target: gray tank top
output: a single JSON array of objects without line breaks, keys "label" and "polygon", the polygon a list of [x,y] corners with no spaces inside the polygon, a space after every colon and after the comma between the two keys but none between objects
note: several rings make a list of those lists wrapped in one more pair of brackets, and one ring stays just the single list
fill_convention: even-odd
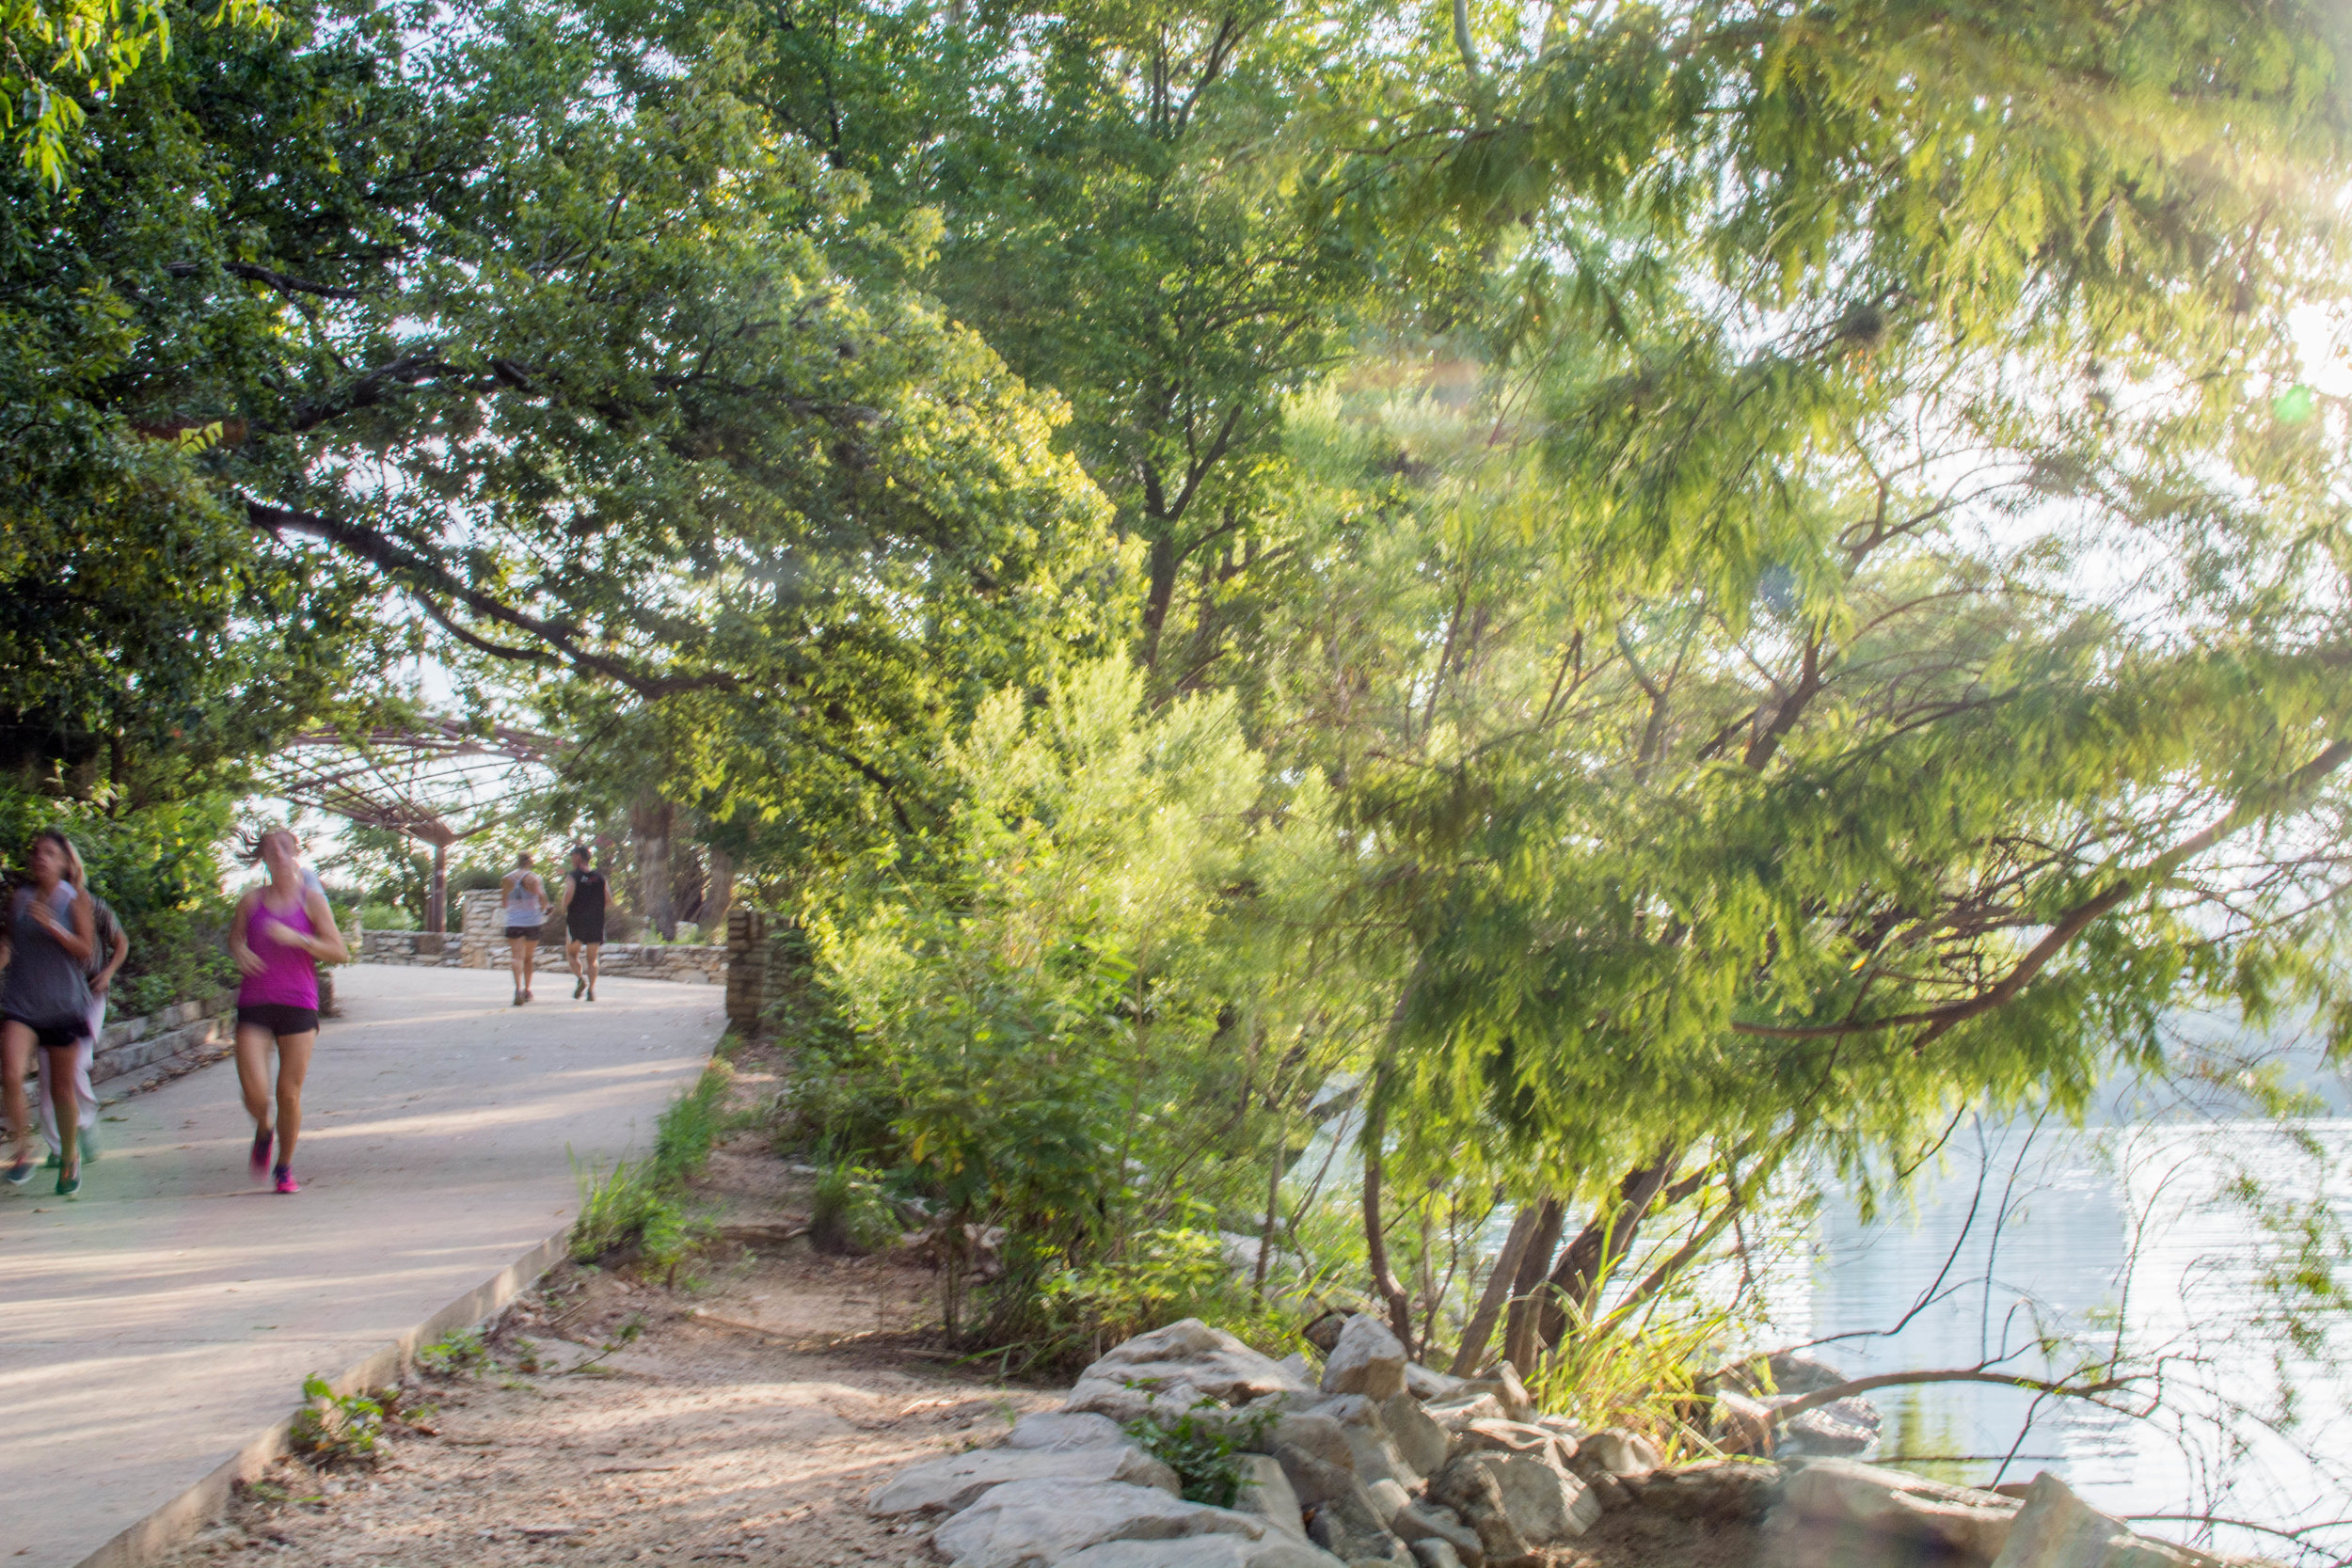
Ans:
[{"label": "gray tank top", "polygon": [[[34,892],[28,887],[13,894],[8,912],[12,952],[4,991],[0,991],[0,1011],[38,1025],[78,1022],[87,1014],[91,1001],[87,973],[82,961],[73,958],[31,915]],[[51,895],[51,906],[60,923],[71,927],[75,890],[62,880]]]}]

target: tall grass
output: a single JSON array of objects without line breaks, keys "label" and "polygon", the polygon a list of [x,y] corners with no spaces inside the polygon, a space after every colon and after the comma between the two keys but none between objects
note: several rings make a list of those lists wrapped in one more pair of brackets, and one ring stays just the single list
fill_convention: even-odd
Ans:
[{"label": "tall grass", "polygon": [[619,1162],[606,1174],[573,1162],[581,1193],[581,1210],[571,1237],[570,1255],[577,1261],[636,1260],[671,1273],[698,1239],[698,1227],[689,1219],[683,1201],[686,1184],[701,1169],[725,1123],[722,1106],[733,1074],[724,1059],[718,1059],[659,1117],[652,1153],[642,1162]]}]

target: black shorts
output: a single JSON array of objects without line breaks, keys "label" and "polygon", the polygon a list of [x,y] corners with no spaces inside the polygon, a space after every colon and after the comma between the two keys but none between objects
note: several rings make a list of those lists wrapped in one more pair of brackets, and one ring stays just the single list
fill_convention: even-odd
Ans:
[{"label": "black shorts", "polygon": [[538,925],[525,926],[511,926],[504,927],[504,936],[507,941],[528,940],[534,941],[539,940],[542,927]]},{"label": "black shorts", "polygon": [[11,1011],[4,1015],[7,1022],[22,1024],[33,1033],[39,1045],[44,1049],[56,1050],[74,1047],[89,1034],[87,1017],[76,1017],[61,1021],[40,1022]]},{"label": "black shorts", "polygon": [[593,920],[572,920],[567,918],[566,925],[568,939],[572,942],[586,944],[602,944],[605,939],[603,919],[599,917]]},{"label": "black shorts", "polygon": [[274,1036],[282,1037],[316,1032],[319,1015],[316,1008],[273,1003],[241,1004],[237,1006],[236,1022],[238,1026],[254,1025],[268,1029]]}]

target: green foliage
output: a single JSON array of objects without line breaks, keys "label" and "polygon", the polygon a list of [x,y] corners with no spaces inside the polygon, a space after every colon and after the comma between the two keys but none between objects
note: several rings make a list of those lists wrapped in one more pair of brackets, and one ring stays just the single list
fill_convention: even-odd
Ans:
[{"label": "green foliage", "polygon": [[[1147,1173],[1216,1156],[1247,1121],[1203,1124],[1200,1112],[1239,1082],[1224,988],[1221,895],[1242,865],[1260,775],[1225,701],[1185,700],[1146,712],[1138,674],[1109,660],[1072,671],[1034,708],[1011,691],[991,699],[944,759],[961,792],[943,876],[930,886],[878,878],[858,924],[818,927],[824,978],[860,1037],[858,1069],[891,1103],[888,1148],[915,1187],[942,1201],[954,1238],[968,1225],[1008,1225],[1020,1239],[994,1291],[990,1336],[1016,1339],[1037,1292],[1057,1270],[1111,1254],[1192,1196],[1153,1190]],[[950,1257],[948,1314],[957,1321],[960,1259]]]},{"label": "green foliage", "polygon": [[880,1250],[897,1241],[903,1231],[896,1211],[882,1192],[875,1172],[848,1163],[834,1164],[820,1178],[812,1196],[810,1229],[812,1242],[823,1251],[861,1255]]},{"label": "green foliage", "polygon": [[338,1395],[323,1378],[313,1375],[305,1379],[302,1391],[306,1402],[294,1418],[289,1436],[294,1450],[315,1464],[333,1464],[373,1459],[383,1433],[386,1412],[384,1402],[364,1391]]},{"label": "green foliage", "polygon": [[569,1245],[573,1259],[585,1264],[628,1255],[659,1270],[673,1271],[700,1238],[699,1228],[687,1212],[684,1196],[687,1182],[701,1169],[723,1125],[721,1107],[733,1075],[723,1061],[716,1062],[663,1113],[658,1122],[653,1151],[644,1162],[618,1162],[608,1174],[574,1164],[582,1202]]},{"label": "green foliage", "polygon": [[464,1329],[420,1350],[416,1357],[417,1365],[425,1371],[437,1375],[451,1375],[480,1365],[486,1355],[484,1338],[479,1329]]},{"label": "green foliage", "polygon": [[1288,1346],[1295,1325],[1289,1315],[1258,1293],[1227,1253],[1215,1231],[1162,1227],[1128,1238],[1118,1254],[1051,1275],[1033,1307],[1033,1338],[1023,1348],[1034,1365],[1079,1367],[1127,1338],[1186,1318],[1197,1318],[1271,1353]]},{"label": "green foliage", "polygon": [[1204,1397],[1195,1407],[1165,1424],[1147,1418],[1128,1424],[1125,1430],[1140,1449],[1169,1465],[1177,1473],[1184,1500],[1221,1508],[1232,1508],[1239,1499],[1243,1479],[1242,1454],[1250,1451],[1275,1419],[1274,1412],[1259,1412],[1239,1422],[1215,1401]]}]

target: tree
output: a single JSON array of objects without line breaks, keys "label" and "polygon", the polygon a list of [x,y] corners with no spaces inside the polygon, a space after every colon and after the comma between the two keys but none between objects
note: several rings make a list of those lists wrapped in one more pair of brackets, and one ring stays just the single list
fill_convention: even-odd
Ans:
[{"label": "tree", "polygon": [[[1311,691],[1316,710],[1355,716],[1316,749],[1380,854],[1349,907],[1409,955],[1364,1147],[1434,1172],[1466,1137],[1501,1137],[1522,1153],[1526,1191],[1593,1198],[1581,1234],[1548,1225],[1520,1266],[1545,1341],[1589,1319],[1645,1215],[1685,1180],[1751,1194],[1766,1150],[1802,1149],[1861,1176],[1867,1156],[1924,1142],[1966,1100],[2078,1101],[2109,1052],[2157,1059],[2167,1010],[2192,997],[2225,999],[2258,1019],[2285,1005],[2339,1007],[2333,855],[2352,744],[2341,616],[2345,414],[2299,385],[2293,321],[2343,299],[2347,125],[2329,17],[2300,8],[2043,8],[2021,30],[2014,11],[1868,6],[1561,12],[1538,49],[1491,48],[1464,29],[1459,99],[1422,106],[1358,178],[1368,200],[1518,224],[1512,292],[1498,315],[1492,432],[1472,451],[1403,453],[1451,460],[1418,551],[1354,593],[1376,629],[1306,621],[1315,668],[1343,672],[1349,692]],[[1377,1188],[1364,1212],[1378,1288],[1401,1315],[1401,1289],[1379,1270]]]},{"label": "tree", "polygon": [[[311,611],[391,590],[413,616],[485,659],[594,677],[641,702],[692,693],[868,789],[908,791],[897,766],[998,680],[1096,629],[1115,586],[1100,499],[1049,443],[1060,411],[1019,384],[983,344],[902,289],[859,285],[826,259],[857,234],[856,184],[771,132],[742,97],[739,55],[715,22],[675,72],[650,65],[624,21],[546,6],[468,8],[421,41],[389,7],[329,25],[324,13],[290,7],[276,30],[199,29],[91,110],[79,185],[44,199],[56,240],[20,247],[17,275],[38,302],[24,364],[76,366],[70,401],[84,447],[180,476],[174,513],[236,567],[312,587]],[[56,548],[86,533],[105,498],[89,487],[68,498],[38,468],[22,476],[35,504],[71,512]],[[927,242],[919,223],[858,243],[914,252]],[[88,251],[78,293],[56,248]]]}]

